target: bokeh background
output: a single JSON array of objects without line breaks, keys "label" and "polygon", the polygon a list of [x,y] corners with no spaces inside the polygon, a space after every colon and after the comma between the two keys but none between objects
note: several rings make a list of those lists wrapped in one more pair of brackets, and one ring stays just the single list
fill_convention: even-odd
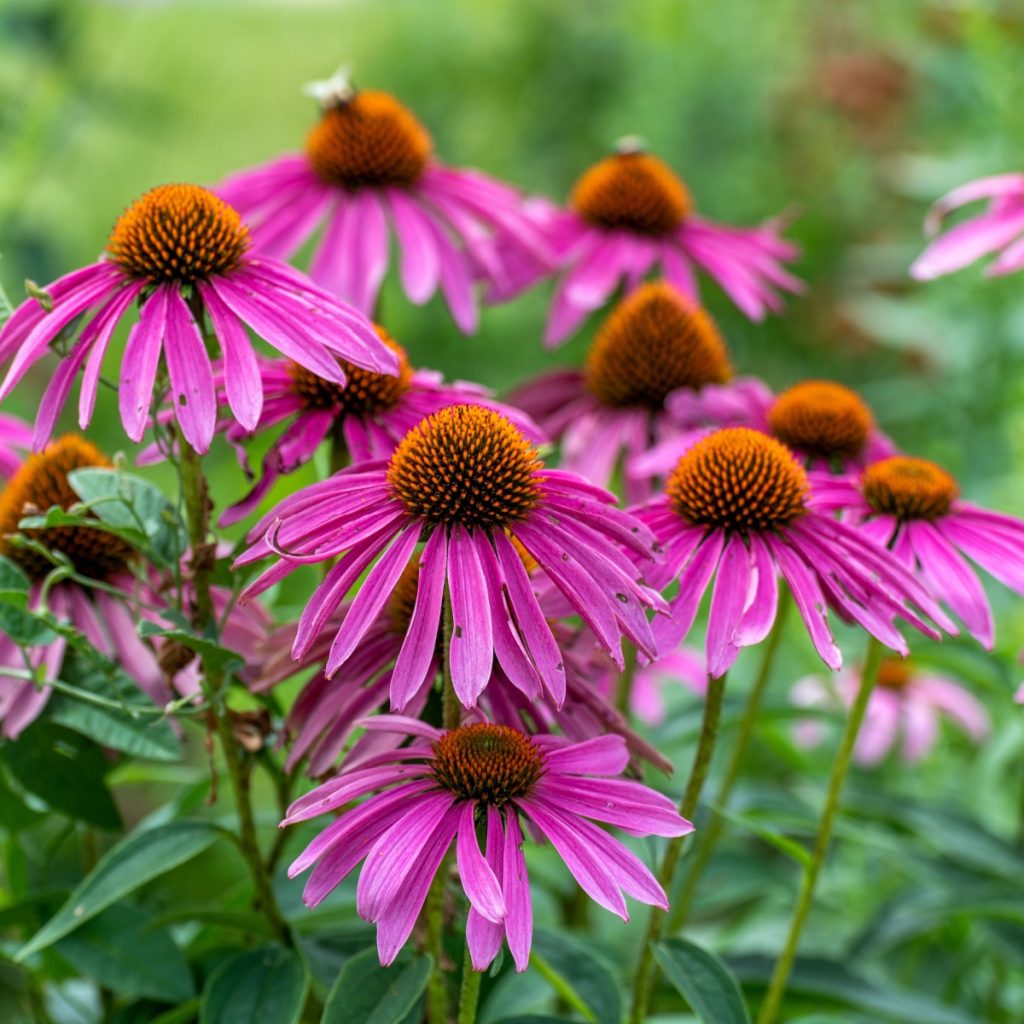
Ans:
[{"label": "bokeh background", "polygon": [[[353,0],[342,2],[0,0],[0,279],[13,300],[21,299],[25,277],[43,283],[97,256],[119,211],[155,184],[180,180],[206,183],[300,145],[316,114],[300,85],[350,63],[360,84],[392,91],[421,116],[446,163],[475,166],[532,192],[563,200],[577,175],[624,134],[639,134],[681,173],[704,215],[739,224],[783,214],[804,251],[797,269],[808,290],[762,326],[749,323],[707,282],[705,296],[741,368],[780,388],[808,376],[831,376],[862,389],[883,427],[908,449],[944,463],[974,500],[1017,514],[1024,512],[1024,277],[987,280],[977,267],[927,286],[911,282],[906,269],[922,246],[921,222],[930,201],[968,178],[1024,167],[1024,6],[1011,0],[770,0],[634,0]],[[1011,851],[1021,797],[1021,724],[1010,704],[1024,628],[1020,603],[996,593],[1000,627],[995,659],[956,643],[928,656],[955,668],[983,694],[999,724],[993,741],[974,754],[951,738],[925,768],[861,775],[851,788],[868,820],[845,825],[846,843],[809,931],[808,947],[851,957],[872,976],[948,1001],[993,1008],[978,1020],[1009,1020],[1020,1007],[1024,909],[978,940],[974,912],[939,898],[932,930],[913,936],[920,957],[894,963],[863,936],[879,902],[920,873],[920,850],[891,840],[898,825],[945,863],[951,894],[964,873]],[[459,337],[439,303],[414,310],[394,286],[384,290],[383,320],[417,363],[503,390],[542,369],[580,359],[594,325],[557,354],[544,353],[539,341],[551,284],[485,313],[478,337]],[[776,943],[795,875],[770,847],[751,840],[712,879],[701,927],[729,953],[760,952]],[[782,721],[769,731],[755,770],[783,781],[828,761],[794,752]],[[801,833],[799,813],[753,780],[742,798]],[[215,499],[221,504],[242,492],[243,480],[227,451],[216,450]],[[111,450],[125,446],[111,396],[101,397],[94,435]],[[38,369],[14,395],[10,407],[30,417],[47,372]],[[668,723],[658,738],[682,751],[695,718],[687,711]],[[900,809],[919,796],[951,817],[900,823]],[[798,637],[776,694],[813,663]],[[190,899],[224,883],[227,866],[210,865],[208,880],[189,880]],[[875,1008],[866,1019],[922,1020],[910,1004]],[[760,884],[767,908],[727,915],[753,901]],[[1007,964],[992,968],[989,941],[1000,943]],[[607,942],[629,942],[629,933],[611,929]]]}]

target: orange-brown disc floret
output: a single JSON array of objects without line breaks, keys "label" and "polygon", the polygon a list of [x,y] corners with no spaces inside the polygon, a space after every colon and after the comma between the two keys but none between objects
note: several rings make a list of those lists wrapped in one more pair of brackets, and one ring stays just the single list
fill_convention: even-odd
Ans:
[{"label": "orange-brown disc floret", "polygon": [[901,519],[935,520],[948,513],[959,492],[956,482],[952,476],[936,464],[927,460],[904,456],[895,456],[869,465],[863,473],[862,486],[864,496],[871,508],[878,514],[892,515]]},{"label": "orange-brown disc floret", "polygon": [[459,799],[500,807],[509,801],[528,795],[544,771],[543,752],[527,734],[511,727],[487,723],[478,723],[451,730],[433,745],[432,771],[435,780]]},{"label": "orange-brown disc floret", "polygon": [[93,579],[104,580],[124,569],[134,550],[121,539],[104,531],[83,526],[57,527],[19,531],[18,523],[24,518],[43,514],[55,506],[66,510],[81,500],[69,484],[68,475],[73,470],[90,467],[111,468],[111,462],[91,443],[77,436],[69,435],[50,444],[43,452],[31,455],[0,492],[0,554],[14,561],[32,578],[41,578],[53,568],[53,563],[39,552],[10,543],[9,536],[20,532],[53,551],[59,551],[68,557],[78,573]]},{"label": "orange-brown disc floret", "polygon": [[814,457],[829,459],[855,459],[863,453],[874,424],[871,411],[857,393],[841,384],[822,380],[808,380],[794,386],[778,396],[767,414],[772,434],[788,446]]},{"label": "orange-brown disc floret", "polygon": [[732,369],[724,342],[709,315],[665,282],[652,282],[637,288],[616,307],[600,328],[586,359],[585,374],[586,386],[603,404],[615,407],[639,407],[660,410],[668,394],[679,388],[698,389],[709,384],[723,384],[732,377]]},{"label": "orange-brown disc floret", "polygon": [[692,208],[690,196],[685,186],[666,164],[654,156],[641,152],[613,154],[592,166],[577,180],[570,197],[571,206],[586,220],[596,226],[612,229],[625,229],[655,236],[667,235],[680,225]]},{"label": "orange-brown disc floret", "polygon": [[306,151],[315,172],[323,179],[333,184],[350,188],[366,186],[410,186],[416,183],[424,172],[432,152],[432,142],[428,133],[410,111],[389,94],[376,91],[361,91],[344,101],[328,107],[307,136]]},{"label": "orange-brown disc floret", "polygon": [[881,660],[877,676],[877,685],[888,689],[901,690],[906,686],[912,677],[912,670],[909,660],[888,657]]},{"label": "orange-brown disc floret", "polygon": [[391,457],[387,476],[392,492],[410,514],[433,524],[460,523],[467,527],[504,527],[526,517],[541,501],[537,472],[543,466],[533,446],[509,420],[493,410],[478,406],[456,404],[427,417],[404,437]]},{"label": "orange-brown disc floret", "polygon": [[377,373],[354,365],[338,357],[338,361],[348,380],[344,387],[320,377],[295,363],[290,363],[288,368],[292,383],[292,390],[308,409],[335,409],[339,417],[348,415],[369,416],[393,408],[409,389],[413,372],[404,349],[390,337],[382,327],[376,326],[376,332],[385,345],[397,355],[399,363],[398,375]]},{"label": "orange-brown disc floret", "polygon": [[749,428],[727,428],[703,438],[681,457],[667,484],[666,491],[671,505],[678,514],[694,525],[747,532],[769,530],[789,524],[805,513],[809,486],[805,472],[788,448],[775,439]]},{"label": "orange-brown disc floret", "polygon": [[108,241],[107,249],[112,258],[131,276],[145,278],[157,283],[168,281],[187,283],[235,270],[250,245],[248,230],[235,210],[206,188],[188,184],[172,184],[155,187],[135,201],[118,219]]}]

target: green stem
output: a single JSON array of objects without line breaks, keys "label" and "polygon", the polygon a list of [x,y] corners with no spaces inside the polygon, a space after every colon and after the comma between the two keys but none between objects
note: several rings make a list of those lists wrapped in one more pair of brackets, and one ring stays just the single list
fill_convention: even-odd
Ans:
[{"label": "green stem", "polygon": [[630,717],[630,701],[637,664],[637,649],[631,644],[627,642],[624,657],[624,667],[617,681],[615,695],[615,707],[628,721]]},{"label": "green stem", "polygon": [[[763,699],[788,612],[792,603],[787,594],[781,601],[773,628],[765,643],[760,666],[748,696],[730,758],[714,801],[714,806],[724,809],[742,770],[752,735],[760,713]],[[701,831],[695,834],[694,848],[689,858],[685,881],[679,896],[673,900],[667,923],[667,932],[672,935],[683,926],[696,895],[699,881],[725,826],[725,817],[715,813]]]},{"label": "green stem", "polygon": [[848,772],[858,735],[876,682],[883,651],[881,644],[872,637],[869,645],[857,694],[851,707],[837,753],[834,760],[824,805],[819,823],[811,858],[805,868],[787,939],[772,976],[767,993],[757,1019],[757,1024],[773,1024],[778,1013],[793,964],[804,924],[812,903],[816,883],[829,848],[832,833],[839,808],[841,792]]},{"label": "green stem", "polygon": [[[252,875],[256,906],[265,916],[275,936],[286,945],[292,945],[292,938],[274,895],[269,875],[264,866],[258,842],[251,798],[250,774],[242,764],[224,697],[227,682],[223,670],[204,664],[201,682],[221,743],[225,764],[232,786],[240,826],[239,847]],[[214,621],[211,583],[214,563],[208,552],[209,510],[208,491],[200,456],[185,440],[181,439],[181,478],[192,557],[193,610],[192,623],[196,633],[203,634]]]},{"label": "green stem", "polygon": [[475,1024],[477,1016],[477,1007],[482,977],[482,973],[473,969],[468,943],[464,953],[463,969],[457,1020],[457,1024]]},{"label": "green stem", "polygon": [[[726,676],[709,679],[699,739],[687,785],[679,807],[680,816],[692,820],[708,775],[717,737],[722,708]],[[646,1019],[653,987],[654,968],[653,947],[660,939],[664,931],[667,917],[666,912],[652,908],[640,948],[641,952],[634,983],[632,1009],[630,1017],[631,1024],[642,1024]],[[671,838],[666,848],[657,878],[666,894],[671,891],[676,867],[682,852],[685,836]]]}]

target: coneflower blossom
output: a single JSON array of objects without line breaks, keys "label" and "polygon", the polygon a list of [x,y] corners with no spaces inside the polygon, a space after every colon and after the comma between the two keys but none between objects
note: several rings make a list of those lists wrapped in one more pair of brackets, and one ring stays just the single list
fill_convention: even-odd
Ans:
[{"label": "coneflower blossom", "polygon": [[355,91],[344,72],[309,89],[323,108],[321,118],[308,134],[304,153],[289,154],[225,180],[216,190],[243,214],[253,230],[253,243],[262,251],[288,260],[322,225],[323,230],[308,271],[316,282],[372,316],[389,263],[391,229],[397,237],[401,283],[410,301],[422,305],[440,288],[457,326],[465,333],[474,333],[479,319],[474,284],[479,278],[501,285],[507,276],[506,261],[516,259],[520,247],[530,259],[550,268],[552,259],[542,232],[521,212],[522,199],[513,189],[478,172],[450,168],[434,160],[431,137],[413,114],[390,94],[374,91]]},{"label": "coneflower blossom", "polygon": [[[630,758],[621,737],[607,736],[574,745],[556,736],[535,736],[501,725],[480,722],[443,732],[415,719],[381,716],[365,723],[368,729],[394,729],[414,737],[410,745],[365,762],[358,770],[342,773],[293,803],[284,826],[342,810],[288,868],[292,877],[315,865],[303,892],[307,906],[316,906],[363,860],[356,896],[359,917],[376,924],[380,963],[390,965],[407,940],[446,852],[454,842],[460,881],[470,904],[466,937],[474,970],[486,970],[506,940],[518,972],[527,969],[532,939],[532,905],[523,847],[525,821],[529,834],[548,839],[584,892],[600,905],[628,921],[624,895],[667,910],[664,890],[641,860],[594,822],[615,826],[633,835],[681,836],[693,830],[668,798],[635,782],[614,778],[624,771]],[[341,810],[366,793],[373,795],[355,808]],[[482,852],[477,837],[478,824],[486,835]]]},{"label": "coneflower blossom", "polygon": [[[141,583],[131,571],[137,554],[125,541],[103,530],[80,526],[19,530],[20,520],[57,506],[66,510],[80,501],[67,479],[74,469],[94,467],[109,468],[112,464],[93,444],[71,434],[28,458],[0,492],[0,554],[13,562],[30,581],[28,608],[43,612],[43,580],[55,566],[43,553],[11,541],[18,532],[71,560],[77,575],[105,586],[90,586],[73,579],[64,579],[48,588],[45,608],[59,622],[82,634],[95,650],[114,661],[160,707],[176,692],[188,696],[197,690],[199,669],[192,658],[172,667],[137,635],[136,622],[144,618],[164,625],[162,614],[167,606],[155,583]],[[43,711],[52,691],[46,683],[59,677],[67,649],[67,637],[53,630],[43,642],[22,648],[7,635],[0,635],[0,732],[9,739],[15,737]],[[232,608],[223,632],[222,642],[251,658],[257,638],[269,625],[261,606],[254,604],[244,609]],[[213,601],[220,616],[228,609],[229,592],[214,587]],[[39,674],[42,685],[9,672],[27,669]],[[111,588],[121,592],[122,598],[110,592]]]},{"label": "coneflower blossom", "polygon": [[675,648],[690,630],[705,591],[714,582],[706,638],[708,673],[717,678],[726,672],[742,648],[762,641],[771,629],[777,613],[779,572],[787,583],[817,652],[829,667],[838,670],[843,659],[828,626],[826,608],[831,605],[843,619],[855,622],[888,647],[906,654],[907,645],[891,620],[898,616],[933,638],[938,634],[911,609],[913,605],[944,628],[953,628],[926,590],[898,561],[864,535],[811,505],[807,473],[784,444],[752,428],[723,428],[699,441],[680,458],[663,495],[634,512],[652,529],[664,551],[663,560],[650,571],[654,583],[666,585],[678,579],[678,594],[671,604],[671,615],[654,622],[655,638],[662,653]]},{"label": "coneflower blossom", "polygon": [[[636,464],[652,446],[673,447],[699,427],[721,423],[714,417],[720,408],[732,419],[737,407],[751,406],[750,380],[733,380],[733,371],[724,342],[708,314],[664,281],[643,284],[622,301],[601,326],[587,356],[584,370],[556,370],[528,382],[508,396],[508,401],[529,413],[552,439],[561,442],[562,468],[577,472],[599,486],[607,486],[621,465],[626,500],[634,504],[651,496],[654,484],[648,475],[637,475]],[[693,399],[693,414],[682,417],[669,412],[676,398]],[[707,388],[715,388],[715,399],[702,402],[700,397]],[[754,381],[757,393],[764,387]]]},{"label": "coneflower blossom", "polygon": [[[660,265],[660,274],[686,296],[697,301],[696,268],[707,271],[748,318],[759,320],[782,307],[779,291],[800,292],[802,283],[783,268],[786,262],[797,258],[798,248],[780,238],[778,222],[770,222],[749,230],[717,224],[693,214],[693,201],[684,184],[664,162],[629,143],[624,148],[589,168],[574,185],[568,211],[553,211],[537,206],[536,218],[546,226],[561,274],[546,328],[545,343],[554,347],[568,338],[593,311],[603,306],[621,283],[629,291]],[[522,274],[517,286],[529,283],[529,274]]]},{"label": "coneflower blossom", "polygon": [[[855,758],[862,765],[875,765],[897,746],[902,735],[901,753],[905,762],[918,762],[932,750],[938,738],[941,718],[946,718],[976,743],[980,743],[990,732],[990,720],[982,704],[962,685],[955,680],[918,669],[912,662],[888,658],[882,661],[855,749]],[[798,707],[825,709],[839,705],[849,707],[853,704],[860,684],[859,673],[842,671],[832,683],[813,676],[798,681],[791,692],[791,701]],[[799,722],[794,735],[803,746],[816,746],[822,738],[821,722]]]},{"label": "coneflower blossom", "polygon": [[336,357],[380,373],[396,373],[398,361],[362,315],[329,295],[287,265],[268,257],[251,255],[248,230],[237,212],[212,193],[195,185],[177,184],[155,187],[131,205],[115,223],[104,258],[48,284],[45,299],[31,298],[18,307],[0,331],[0,363],[12,361],[0,391],[2,401],[58,338],[67,347],[42,399],[35,427],[36,448],[47,442],[79,371],[83,368],[78,421],[83,428],[91,421],[104,358],[116,327],[136,301],[141,305],[140,319],[130,331],[121,363],[118,392],[121,418],[130,440],[139,441],[149,421],[161,365],[166,369],[172,406],[185,439],[200,453],[207,451],[215,429],[217,406],[211,361],[204,337],[205,319],[224,356],[224,387],[231,412],[246,429],[256,428],[262,409],[261,379],[246,325],[278,351],[311,372],[342,385],[346,380]]},{"label": "coneflower blossom", "polygon": [[895,456],[867,466],[860,474],[836,478],[813,474],[811,504],[825,513],[842,512],[842,518],[877,544],[890,548],[895,556],[919,577],[935,598],[947,606],[977,640],[988,649],[994,643],[994,624],[991,608],[979,578],[963,556],[970,559],[1016,593],[1024,595],[1024,522],[1014,517],[984,509],[960,499],[957,481],[941,467],[927,460],[904,456]]},{"label": "coneflower blossom", "polygon": [[[228,508],[220,520],[222,526],[236,522],[252,512],[282,474],[289,474],[312,459],[318,447],[328,438],[343,446],[344,456],[351,464],[387,458],[408,431],[431,413],[453,404],[482,404],[496,409],[516,423],[532,440],[541,441],[541,434],[525,415],[510,407],[491,401],[482,387],[466,382],[445,383],[440,372],[411,368],[405,350],[378,326],[377,333],[398,359],[397,375],[374,372],[343,361],[342,366],[347,382],[344,387],[311,372],[290,360],[260,360],[258,369],[264,395],[263,412],[252,432],[233,419],[219,425],[234,448],[247,475],[252,478],[243,444],[250,436],[259,435],[283,423],[288,424],[266,451],[257,484],[244,499]],[[223,368],[214,368],[219,385],[224,381]]]},{"label": "coneflower blossom", "polygon": [[245,596],[257,595],[291,573],[298,565],[337,559],[301,615],[292,656],[302,658],[364,572],[369,571],[334,640],[325,670],[330,677],[352,657],[388,600],[414,552],[423,542],[418,589],[410,626],[392,674],[390,693],[394,707],[402,710],[427,682],[447,590],[453,623],[450,647],[451,678],[461,702],[471,708],[490,678],[495,658],[511,679],[536,676],[557,705],[565,696],[565,663],[516,545],[529,553],[620,666],[622,635],[653,657],[654,644],[646,609],[665,606],[660,597],[643,585],[633,560],[650,561],[655,541],[644,525],[614,506],[614,498],[571,473],[544,468],[533,445],[509,419],[483,406],[455,405],[430,415],[406,435],[390,458],[352,466],[285,499],[252,530],[252,547],[238,561],[243,565],[276,553],[281,559],[246,589]]},{"label": "coneflower blossom", "polygon": [[[934,204],[926,219],[925,226],[926,235],[934,239],[912,265],[911,273],[915,278],[926,280],[949,274],[993,253],[1000,254],[986,269],[986,276],[1001,276],[1024,268],[1024,173],[1009,173],[976,180],[955,189]],[[984,212],[955,226],[944,234],[939,234],[947,214],[965,205],[980,200],[990,200]]]},{"label": "coneflower blossom", "polygon": [[22,463],[22,454],[31,448],[33,435],[32,427],[13,416],[0,413],[0,478],[7,478],[15,473]]}]

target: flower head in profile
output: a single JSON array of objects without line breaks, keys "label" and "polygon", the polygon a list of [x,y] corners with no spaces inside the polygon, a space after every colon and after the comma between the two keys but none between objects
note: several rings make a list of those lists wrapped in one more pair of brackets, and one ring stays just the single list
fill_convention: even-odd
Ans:
[{"label": "flower head in profile", "polygon": [[[360,862],[364,862],[357,888],[357,911],[363,919],[376,924],[380,962],[390,965],[408,938],[445,855],[454,842],[460,880],[470,904],[466,933],[473,969],[486,970],[506,940],[518,972],[527,968],[532,938],[532,905],[523,847],[525,822],[531,835],[547,838],[584,891],[601,906],[628,920],[624,895],[667,910],[665,894],[647,867],[629,850],[594,822],[615,826],[633,835],[681,836],[693,830],[691,824],[679,816],[670,800],[638,783],[615,778],[627,768],[628,754],[621,737],[606,736],[575,745],[555,736],[532,736],[507,726],[481,722],[442,732],[414,719],[381,716],[366,723],[367,728],[397,730],[413,737],[412,744],[386,753],[332,779],[293,803],[284,826],[341,810],[290,866],[290,877],[315,866],[303,892],[306,905],[317,906]],[[352,801],[369,794],[367,801],[345,810]],[[478,839],[478,827],[485,838],[482,852]]]},{"label": "flower head in profile", "polygon": [[165,371],[170,398],[183,436],[200,454],[208,450],[215,429],[217,406],[213,371],[204,333],[216,339],[224,358],[224,389],[233,415],[247,430],[256,427],[262,411],[262,383],[247,326],[299,366],[344,386],[346,379],[337,358],[380,373],[396,373],[397,359],[360,314],[311,284],[305,277],[277,260],[251,254],[248,228],[234,209],[206,189],[184,183],[156,187],[134,202],[115,223],[103,259],[52,282],[41,299],[30,298],[15,311],[0,332],[0,363],[12,363],[0,388],[2,400],[56,341],[63,345],[62,358],[44,393],[35,427],[36,447],[47,442],[79,372],[83,368],[78,419],[84,429],[92,417],[103,361],[115,329],[136,302],[141,306],[140,320],[131,328],[121,363],[118,391],[121,417],[128,436],[136,442],[143,436]]},{"label": "flower head in profile", "polygon": [[[760,320],[781,307],[780,291],[800,292],[802,283],[785,269],[785,263],[796,258],[797,248],[780,237],[778,223],[769,222],[751,230],[724,226],[697,216],[687,187],[663,161],[639,148],[635,140],[625,140],[619,151],[590,167],[576,182],[566,211],[539,208],[535,218],[546,226],[561,272],[545,335],[545,343],[554,347],[568,338],[593,311],[604,305],[621,283],[629,291],[659,266],[661,275],[694,302],[698,297],[696,269],[709,273],[735,303],[751,319]],[[530,283],[529,271],[522,271],[516,287]]]},{"label": "flower head in profile", "polygon": [[[606,487],[621,464],[627,501],[638,502],[651,496],[654,484],[649,475],[637,473],[636,466],[653,445],[668,448],[679,444],[698,427],[719,423],[718,414],[733,418],[737,407],[752,405],[751,380],[735,380],[726,346],[710,316],[667,282],[644,283],[620,302],[597,331],[583,370],[557,370],[528,382],[509,396],[509,401],[528,412],[553,440],[562,442],[562,466]],[[690,415],[679,415],[671,410],[678,398],[695,406]]]},{"label": "flower head in profile", "polygon": [[[991,723],[983,705],[958,681],[921,669],[913,661],[887,658],[882,661],[855,749],[855,759],[862,765],[876,765],[900,744],[903,761],[913,763],[921,760],[933,749],[938,739],[941,720],[948,720],[975,743],[979,743],[990,733]],[[796,683],[791,692],[791,702],[799,707],[826,709],[838,706],[849,708],[854,702],[860,683],[859,672],[844,671],[827,683],[814,676],[806,677]],[[808,720],[797,724],[796,739],[804,746],[817,746],[822,738],[821,722]]]},{"label": "flower head in profile", "polygon": [[[923,281],[951,273],[992,254],[999,254],[986,270],[986,275],[992,277],[1012,273],[1024,267],[1024,173],[1010,173],[978,179],[955,189],[934,204],[925,221],[926,234],[933,239],[911,267],[911,275]],[[965,205],[986,199],[989,203],[983,212],[942,233],[943,222],[950,213]]]},{"label": "flower head in profile", "polygon": [[9,478],[21,467],[22,455],[32,447],[33,432],[31,426],[16,417],[0,413],[0,479]]},{"label": "flower head in profile", "polygon": [[392,228],[398,241],[400,278],[406,295],[416,304],[425,303],[440,288],[458,327],[465,333],[475,332],[479,314],[473,286],[479,278],[501,285],[508,274],[506,263],[519,257],[550,266],[551,257],[541,231],[522,213],[520,196],[512,189],[476,171],[452,169],[435,160],[432,139],[411,111],[387,92],[355,90],[344,72],[308,90],[320,104],[322,116],[307,135],[304,152],[289,154],[227,179],[216,191],[241,212],[251,226],[254,245],[262,252],[287,260],[322,227],[309,270],[316,283],[371,315],[389,265]]},{"label": "flower head in profile", "polygon": [[778,603],[778,574],[784,578],[818,653],[830,668],[839,669],[842,657],[828,626],[826,609],[831,606],[842,619],[857,623],[888,647],[906,654],[906,643],[892,621],[900,617],[933,638],[937,633],[915,612],[915,607],[943,627],[952,627],[923,586],[894,558],[853,528],[821,513],[811,504],[808,475],[787,447],[758,430],[736,427],[713,432],[696,443],[679,460],[663,495],[635,511],[657,536],[665,556],[651,573],[655,584],[678,580],[678,594],[672,603],[670,617],[657,619],[654,628],[659,650],[665,652],[677,646],[691,628],[704,593],[714,580],[706,638],[707,672],[717,678],[729,668],[742,648],[763,641],[774,624]]},{"label": "flower head in profile", "polygon": [[654,644],[646,609],[664,606],[659,596],[642,584],[636,563],[651,560],[655,540],[641,522],[614,507],[614,498],[569,472],[545,469],[533,445],[509,419],[484,406],[455,404],[427,417],[406,435],[389,459],[354,465],[283,500],[251,532],[252,547],[238,560],[242,565],[276,553],[280,560],[247,588],[247,596],[260,593],[302,564],[336,560],[312,597],[300,621],[292,654],[299,659],[327,626],[353,585],[370,570],[337,631],[326,666],[331,676],[352,657],[394,591],[413,554],[423,543],[414,608],[390,684],[391,703],[400,710],[427,684],[447,592],[453,621],[449,658],[453,685],[464,706],[472,707],[491,676],[494,660],[513,677],[534,672],[557,705],[565,696],[565,662],[523,562],[523,550],[539,565],[540,580],[550,580],[621,666],[620,640],[624,636],[653,656]]},{"label": "flower head in profile", "polygon": [[[80,501],[67,478],[74,469],[110,468],[111,463],[96,447],[82,438],[71,434],[52,443],[41,452],[30,456],[0,490],[0,553],[26,577],[29,611],[50,613],[62,629],[42,631],[38,641],[21,648],[12,637],[0,634],[0,733],[13,739],[42,712],[52,693],[47,683],[59,678],[68,650],[67,628],[83,635],[95,651],[113,661],[160,707],[176,692],[186,696],[197,690],[197,666],[191,658],[173,667],[137,635],[136,624],[141,618],[168,626],[161,616],[168,607],[157,580],[140,582],[135,571],[136,551],[118,536],[86,525],[19,529],[19,522],[55,507],[67,510]],[[231,607],[229,591],[214,587],[213,600],[219,616],[227,616],[223,631],[223,642],[253,659],[256,637],[268,627],[265,611],[257,603],[245,609]],[[55,564],[38,546],[61,554],[74,566],[75,578],[66,578],[44,589],[43,583]],[[43,686],[14,673],[28,670],[36,673]],[[34,547],[14,542],[16,534],[36,543]]]},{"label": "flower head in profile", "polygon": [[890,548],[895,556],[923,582],[936,600],[947,606],[978,641],[990,649],[994,641],[994,626],[991,608],[978,576],[966,559],[970,560],[1015,592],[1024,595],[1024,522],[1012,516],[990,511],[960,499],[957,482],[946,470],[931,461],[907,456],[895,456],[866,466],[860,474],[834,478],[814,473],[812,503],[825,513],[841,512],[845,520],[878,544]]},{"label": "flower head in profile", "polygon": [[[329,438],[342,445],[345,459],[352,464],[387,458],[409,430],[431,413],[452,404],[477,403],[498,409],[536,441],[541,435],[527,417],[510,407],[491,401],[482,387],[465,382],[445,383],[440,372],[412,368],[404,349],[378,325],[377,333],[398,359],[398,374],[384,374],[340,361],[347,383],[343,386],[319,376],[290,360],[260,360],[258,370],[264,394],[263,412],[252,432],[232,418],[221,424],[227,438],[235,448],[246,474],[252,478],[243,444],[248,438],[287,424],[266,451],[256,485],[244,499],[228,508],[221,518],[221,526],[237,522],[255,509],[281,475],[291,473],[311,460],[319,446]],[[214,367],[219,386],[224,382],[224,367]]]}]

